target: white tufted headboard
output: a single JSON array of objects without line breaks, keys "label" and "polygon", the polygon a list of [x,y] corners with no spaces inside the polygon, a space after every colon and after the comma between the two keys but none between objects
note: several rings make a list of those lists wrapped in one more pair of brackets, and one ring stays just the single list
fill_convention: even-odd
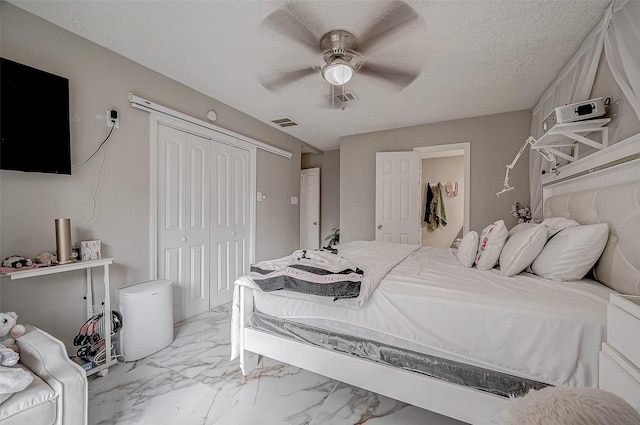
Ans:
[{"label": "white tufted headboard", "polygon": [[617,291],[625,294],[640,295],[640,134],[574,163],[563,167],[558,175],[547,177],[543,183],[543,217],[563,217],[570,218],[582,224],[608,223],[610,231],[610,236],[604,251],[595,268],[595,276],[599,281]]}]

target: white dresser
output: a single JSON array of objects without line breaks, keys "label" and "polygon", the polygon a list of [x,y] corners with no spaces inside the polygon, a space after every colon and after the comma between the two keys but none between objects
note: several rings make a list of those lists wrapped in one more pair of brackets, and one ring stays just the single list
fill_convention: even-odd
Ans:
[{"label": "white dresser", "polygon": [[640,296],[631,296],[615,294],[611,294],[609,304],[607,308],[607,334],[606,341],[602,346],[599,362],[599,387],[616,394],[640,411]]}]

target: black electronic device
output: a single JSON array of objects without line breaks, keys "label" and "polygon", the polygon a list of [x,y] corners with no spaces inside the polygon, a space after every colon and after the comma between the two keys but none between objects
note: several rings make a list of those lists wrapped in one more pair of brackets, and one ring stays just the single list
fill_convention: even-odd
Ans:
[{"label": "black electronic device", "polygon": [[69,117],[69,80],[65,78],[0,57],[0,78],[1,82],[0,103],[0,169],[33,172],[64,174],[71,174],[70,124]]}]

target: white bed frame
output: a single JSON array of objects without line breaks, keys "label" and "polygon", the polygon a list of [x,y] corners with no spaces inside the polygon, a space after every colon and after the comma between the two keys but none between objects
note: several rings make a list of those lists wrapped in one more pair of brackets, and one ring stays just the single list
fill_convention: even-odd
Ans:
[{"label": "white bed frame", "polygon": [[[423,375],[395,368],[280,337],[247,327],[247,321],[253,311],[253,297],[251,288],[240,287],[240,366],[245,375],[258,365],[258,354],[286,363],[395,399],[471,424],[489,425],[497,412],[508,404],[508,399],[482,391],[450,383]],[[587,189],[592,189],[594,178],[580,176],[583,172],[597,169],[600,165],[612,163],[640,152],[640,134],[562,168],[561,172],[545,180],[544,199],[566,192],[566,188],[572,191],[586,190],[582,181],[586,181]],[[627,169],[634,167],[640,169],[640,158],[634,161],[608,168],[607,175],[615,174],[615,167]],[[577,176],[580,183],[575,183],[572,176]]]},{"label": "white bed frame", "polygon": [[253,309],[252,289],[240,286],[240,304],[241,308],[240,367],[245,375],[257,366],[258,354],[358,387],[469,423],[489,425],[491,417],[508,402],[505,398],[481,391],[472,389],[419,374],[395,368],[291,340],[246,327],[245,324]]}]

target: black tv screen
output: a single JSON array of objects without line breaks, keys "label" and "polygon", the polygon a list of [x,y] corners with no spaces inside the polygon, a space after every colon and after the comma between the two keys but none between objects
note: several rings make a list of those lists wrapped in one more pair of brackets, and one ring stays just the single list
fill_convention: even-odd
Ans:
[{"label": "black tv screen", "polygon": [[0,169],[33,172],[71,174],[69,108],[69,83],[68,79],[0,57],[0,78],[1,82],[0,101]]}]

